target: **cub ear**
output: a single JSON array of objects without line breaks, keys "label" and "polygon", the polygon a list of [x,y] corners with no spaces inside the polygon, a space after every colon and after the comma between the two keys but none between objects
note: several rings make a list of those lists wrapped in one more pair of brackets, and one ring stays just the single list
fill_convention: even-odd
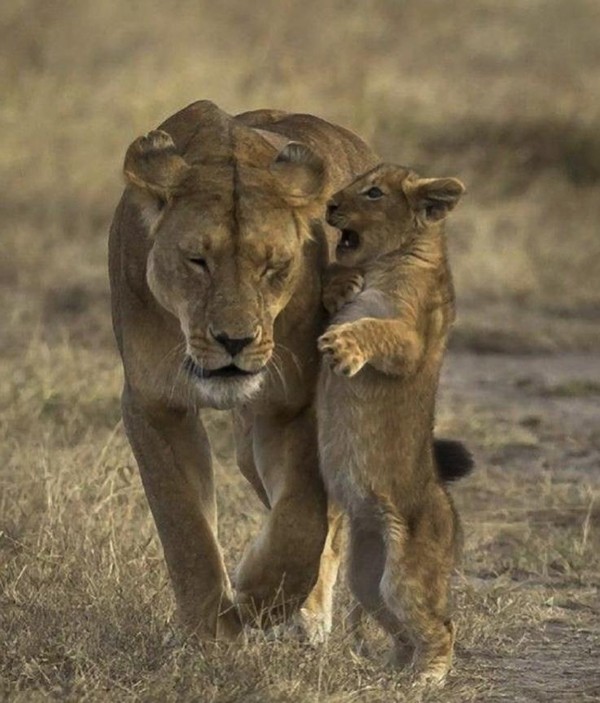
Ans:
[{"label": "cub ear", "polygon": [[401,185],[411,207],[422,224],[427,224],[443,220],[456,205],[465,191],[465,187],[458,179],[452,178],[425,179],[421,178],[407,178]]},{"label": "cub ear", "polygon": [[326,171],[324,161],[306,145],[296,142],[290,142],[279,152],[270,167],[270,171],[276,180],[284,197],[290,205],[297,207],[308,204],[312,200],[316,199],[323,191],[326,179]]},{"label": "cub ear", "polygon": [[169,134],[160,130],[154,130],[134,141],[127,150],[123,168],[126,179],[139,190],[141,195],[146,196],[142,198],[141,203],[144,216],[150,224],[155,220],[165,204],[169,202],[176,193],[184,178],[191,168],[177,152],[174,142]]}]

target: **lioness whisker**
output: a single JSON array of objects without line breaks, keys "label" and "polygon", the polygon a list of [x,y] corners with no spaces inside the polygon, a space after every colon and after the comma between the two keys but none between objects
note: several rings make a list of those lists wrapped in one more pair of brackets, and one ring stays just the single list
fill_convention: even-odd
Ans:
[{"label": "lioness whisker", "polygon": [[271,359],[267,367],[267,371],[270,372],[272,367],[274,369],[281,383],[286,398],[288,394],[288,390],[284,375],[278,364],[281,361],[277,355],[274,348]]},{"label": "lioness whisker", "polygon": [[[157,376],[161,374],[161,371],[172,359],[185,350],[185,342],[179,342],[168,350],[158,362],[156,366],[155,372]],[[177,369],[172,377],[172,381],[169,388],[165,388],[164,395],[166,395],[168,403],[172,401],[176,384],[178,380],[180,371],[179,364],[178,364]]]},{"label": "lioness whisker", "polygon": [[280,348],[288,353],[296,368],[299,374],[303,373],[302,372],[301,367],[298,359],[295,353],[291,351],[288,347],[283,344],[279,342],[275,344],[275,349]]},{"label": "lioness whisker", "polygon": [[162,358],[158,361],[156,369],[158,371],[164,365],[169,361],[171,361],[179,352],[183,352],[185,350],[186,344],[185,342],[180,342],[176,344],[164,354]]},{"label": "lioness whisker", "polygon": [[177,367],[177,369],[173,377],[172,382],[170,385],[170,389],[167,398],[167,404],[171,405],[175,394],[175,390],[180,378],[183,367],[183,361]]}]

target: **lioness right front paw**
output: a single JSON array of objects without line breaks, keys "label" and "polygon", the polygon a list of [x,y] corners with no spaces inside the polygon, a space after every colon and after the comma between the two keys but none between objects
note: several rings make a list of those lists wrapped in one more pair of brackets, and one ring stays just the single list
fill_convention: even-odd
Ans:
[{"label": "lioness right front paw", "polygon": [[331,616],[329,618],[322,613],[313,613],[307,608],[302,607],[296,615],[294,619],[294,626],[298,629],[300,636],[312,646],[322,645],[326,642],[331,630]]}]

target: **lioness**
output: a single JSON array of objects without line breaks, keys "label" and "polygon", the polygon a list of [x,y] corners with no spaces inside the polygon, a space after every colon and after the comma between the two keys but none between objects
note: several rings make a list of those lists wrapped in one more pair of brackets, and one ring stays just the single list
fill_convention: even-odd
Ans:
[{"label": "lioness", "polygon": [[[247,550],[236,572],[237,603],[256,613],[275,604],[271,613],[292,613],[314,588],[327,532],[326,497],[318,467],[314,398],[319,364],[316,340],[325,323],[321,298],[319,241],[328,197],[351,178],[377,162],[372,152],[355,134],[315,117],[263,110],[232,117],[203,100],[181,110],[148,135],[135,140],[126,153],[124,170],[128,185],[115,214],[110,234],[109,261],[114,330],[124,365],[123,417],[161,540],[182,622],[203,637],[233,637],[242,627],[218,543],[215,492],[209,443],[197,411],[204,406],[234,410],[238,464],[270,511],[260,534]],[[317,586],[307,604],[317,620],[330,609],[332,580]]]},{"label": "lioness", "polygon": [[326,219],[340,231],[337,253],[338,266],[356,268],[364,277],[364,289],[340,310],[317,344],[324,355],[318,393],[319,441],[321,468],[329,494],[348,513],[350,526],[349,549],[349,582],[355,597],[393,638],[398,658],[404,652],[404,631],[415,646],[414,664],[422,680],[442,681],[451,665],[455,629],[449,614],[449,582],[456,558],[460,522],[443,481],[461,474],[437,465],[433,440],[434,405],[438,379],[449,328],[454,318],[454,294],[447,256],[443,221],[465,190],[456,178],[424,179],[404,167],[380,164],[331,198]]}]

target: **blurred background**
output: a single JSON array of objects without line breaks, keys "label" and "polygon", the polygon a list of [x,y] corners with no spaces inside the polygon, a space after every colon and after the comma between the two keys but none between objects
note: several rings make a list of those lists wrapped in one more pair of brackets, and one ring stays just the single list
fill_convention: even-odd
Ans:
[{"label": "blurred background", "polygon": [[386,159],[411,165],[432,176],[457,175],[468,185],[468,195],[452,219],[449,233],[460,308],[453,344],[483,351],[529,351],[600,346],[600,278],[600,5],[594,0],[403,0],[266,0],[262,2],[187,0],[172,1],[10,0],[0,7],[2,66],[0,77],[1,229],[0,294],[9,319],[3,330],[2,348],[19,349],[34,328],[49,339],[65,334],[83,345],[112,345],[109,323],[105,255],[108,226],[122,186],[120,167],[129,142],[190,102],[207,97],[231,113],[265,106],[314,113],[355,130]]}]

